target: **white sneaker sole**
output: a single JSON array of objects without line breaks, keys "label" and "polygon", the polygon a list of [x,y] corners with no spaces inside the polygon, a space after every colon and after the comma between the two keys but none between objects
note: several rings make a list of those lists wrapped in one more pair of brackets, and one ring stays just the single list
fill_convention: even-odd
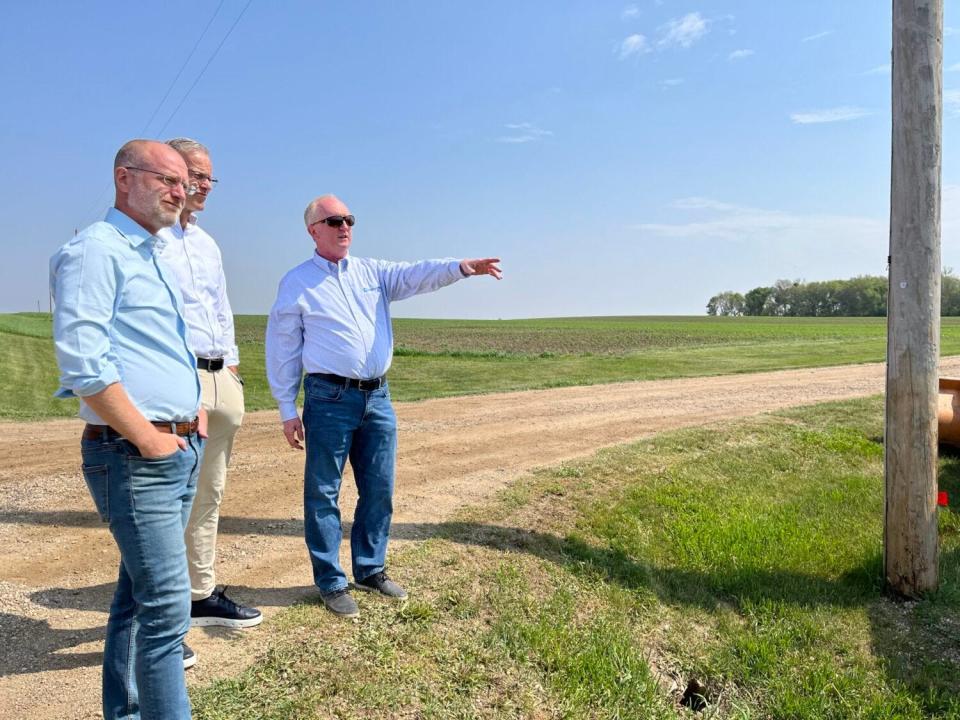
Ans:
[{"label": "white sneaker sole", "polygon": [[194,655],[189,658],[184,658],[183,663],[184,670],[191,668],[197,663],[197,658],[196,651],[194,651]]},{"label": "white sneaker sole", "polygon": [[243,620],[237,620],[225,618],[211,617],[203,617],[191,618],[191,627],[196,627],[219,626],[237,629],[250,628],[261,624],[263,618],[262,614],[254,618]]}]

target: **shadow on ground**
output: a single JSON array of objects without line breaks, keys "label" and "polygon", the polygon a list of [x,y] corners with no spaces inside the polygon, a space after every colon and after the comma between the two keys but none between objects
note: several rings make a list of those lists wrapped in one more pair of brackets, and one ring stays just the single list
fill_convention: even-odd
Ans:
[{"label": "shadow on ground", "polygon": [[[722,605],[769,601],[804,606],[864,607],[871,622],[873,651],[880,657],[890,678],[913,688],[922,703],[930,687],[920,685],[931,680],[941,690],[955,690],[960,681],[960,553],[955,549],[941,554],[941,592],[920,602],[904,602],[884,596],[881,582],[882,560],[879,553],[861,566],[841,576],[828,578],[781,570],[749,569],[712,573],[657,566],[632,557],[616,549],[592,544],[574,536],[563,537],[519,528],[461,522],[433,524],[401,523],[393,525],[392,539],[418,541],[434,538],[507,552],[531,554],[573,572],[613,583],[632,591],[653,594],[663,603],[715,610]],[[100,664],[101,654],[61,652],[103,638],[104,627],[62,631],[50,627],[49,622],[0,613],[0,635],[31,648],[14,662],[11,658],[0,658],[0,676]],[[77,589],[56,588],[35,592],[31,601],[52,609],[107,610],[113,590],[112,583]],[[250,605],[282,607],[315,600],[317,591],[311,586],[286,588],[231,586],[231,595]],[[221,534],[303,535],[302,519],[224,517],[221,521]],[[93,512],[58,512],[50,513],[14,513],[5,521],[93,526],[102,524]],[[960,452],[945,457],[940,488],[948,491],[953,508],[960,506]],[[344,537],[349,539],[349,524],[345,523]]]},{"label": "shadow on ground", "polygon": [[97,666],[102,663],[102,652],[71,652],[72,649],[89,642],[102,641],[106,627],[96,627],[80,629],[57,629],[52,627],[48,621],[29,618],[9,613],[0,613],[0,632],[5,648],[17,648],[16,652],[3,652],[0,656],[0,677],[54,670],[68,670],[82,667]]}]

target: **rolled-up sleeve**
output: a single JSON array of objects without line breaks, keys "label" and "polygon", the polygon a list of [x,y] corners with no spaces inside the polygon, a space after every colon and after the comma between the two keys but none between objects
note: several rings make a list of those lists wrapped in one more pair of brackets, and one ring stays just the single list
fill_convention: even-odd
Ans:
[{"label": "rolled-up sleeve", "polygon": [[387,295],[390,301],[402,300],[418,294],[435,291],[464,278],[460,270],[460,260],[446,258],[446,259],[426,260],[411,263],[407,262],[394,262],[380,261],[378,270],[383,284],[387,290]]},{"label": "rolled-up sleeve", "polygon": [[277,299],[268,318],[265,341],[267,378],[273,397],[277,400],[282,422],[297,417],[296,399],[298,394],[302,377],[303,323],[301,310],[295,298],[287,298],[284,289],[284,285],[281,281]]},{"label": "rolled-up sleeve", "polygon": [[51,291],[56,306],[53,317],[53,331],[56,356],[61,371],[60,385],[55,397],[87,397],[98,393],[121,378],[110,336],[111,321],[114,316],[119,281],[115,260],[102,242],[69,243],[51,258],[50,277]]}]

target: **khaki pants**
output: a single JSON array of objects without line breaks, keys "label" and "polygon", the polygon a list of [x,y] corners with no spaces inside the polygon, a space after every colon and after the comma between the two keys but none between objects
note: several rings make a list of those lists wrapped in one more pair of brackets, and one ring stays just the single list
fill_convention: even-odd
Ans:
[{"label": "khaki pants", "polygon": [[198,369],[202,392],[202,404],[208,414],[208,433],[192,511],[185,532],[185,539],[190,579],[192,600],[201,600],[211,595],[215,588],[215,564],[219,509],[224,491],[227,469],[235,435],[241,424],[244,413],[243,389],[238,377],[226,367],[215,372]]}]

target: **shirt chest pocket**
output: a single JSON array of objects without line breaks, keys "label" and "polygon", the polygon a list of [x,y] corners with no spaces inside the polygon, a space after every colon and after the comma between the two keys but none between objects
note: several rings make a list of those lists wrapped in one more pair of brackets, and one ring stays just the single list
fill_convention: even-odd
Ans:
[{"label": "shirt chest pocket", "polygon": [[362,310],[366,316],[372,319],[376,317],[380,304],[384,301],[381,286],[374,284],[361,286],[356,293],[357,301]]}]

